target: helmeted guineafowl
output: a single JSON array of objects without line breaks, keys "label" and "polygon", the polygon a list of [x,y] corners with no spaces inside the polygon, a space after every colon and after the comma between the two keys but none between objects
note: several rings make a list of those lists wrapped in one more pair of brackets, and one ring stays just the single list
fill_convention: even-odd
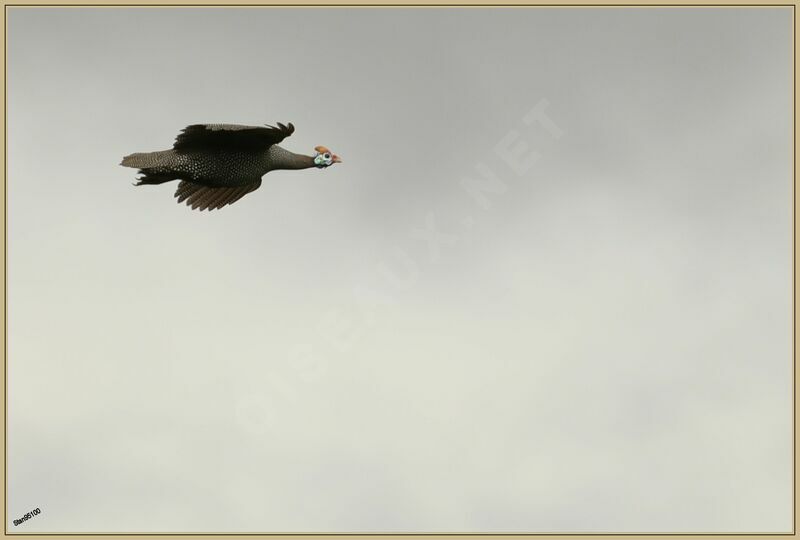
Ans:
[{"label": "helmeted guineafowl", "polygon": [[135,153],[124,157],[120,165],[139,169],[142,175],[136,185],[151,185],[180,180],[175,196],[179,203],[184,202],[193,209],[208,210],[218,209],[235,202],[261,185],[261,177],[269,171],[280,169],[290,169],[325,168],[342,160],[323,146],[316,146],[314,156],[293,153],[277,145],[294,132],[294,125],[278,123],[277,127],[269,126],[251,126],[227,124],[199,124],[188,126],[178,135],[172,149],[146,153]]}]

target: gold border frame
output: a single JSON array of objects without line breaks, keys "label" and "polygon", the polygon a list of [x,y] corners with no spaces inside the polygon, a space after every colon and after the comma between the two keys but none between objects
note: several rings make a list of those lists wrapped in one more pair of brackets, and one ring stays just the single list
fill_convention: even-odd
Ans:
[{"label": "gold border frame", "polygon": [[[798,405],[796,397],[797,377],[796,363],[797,305],[797,227],[796,212],[798,196],[796,186],[797,130],[797,74],[798,52],[796,36],[797,7],[800,0],[785,2],[755,3],[745,0],[690,2],[639,1],[606,3],[601,0],[585,0],[581,2],[543,2],[517,1],[497,3],[487,3],[483,0],[442,1],[426,3],[401,2],[385,0],[359,0],[339,4],[334,0],[311,3],[297,1],[266,3],[255,0],[240,0],[236,3],[222,4],[211,1],[179,0],[166,3],[155,0],[141,0],[134,3],[97,0],[79,3],[59,2],[3,2],[3,37],[2,41],[3,71],[3,120],[4,126],[2,164],[4,174],[2,197],[4,265],[2,270],[3,288],[3,350],[4,354],[3,385],[3,451],[2,490],[4,523],[3,536],[41,538],[58,536],[75,537],[173,537],[178,536],[199,537],[214,536],[231,538],[245,536],[280,537],[310,539],[329,537],[352,537],[357,538],[404,537],[427,538],[452,537],[518,537],[590,539],[594,537],[635,537],[684,538],[797,537],[798,498],[797,493],[797,429]],[[379,8],[422,8],[427,7],[450,8],[624,8],[628,7],[647,8],[687,7],[692,8],[792,8],[792,16],[792,223],[792,451],[793,455],[792,478],[792,531],[783,533],[512,533],[224,533],[41,533],[9,532],[7,500],[7,385],[8,363],[7,330],[8,313],[7,296],[7,183],[8,179],[7,156],[8,149],[7,100],[7,47],[8,9],[25,7],[30,8],[65,7],[75,8],[92,7],[131,7],[216,8],[257,7],[327,8],[336,7]]]}]

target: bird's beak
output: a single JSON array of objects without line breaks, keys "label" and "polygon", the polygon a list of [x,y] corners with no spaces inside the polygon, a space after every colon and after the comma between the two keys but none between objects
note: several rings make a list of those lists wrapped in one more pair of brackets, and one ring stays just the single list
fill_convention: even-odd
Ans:
[{"label": "bird's beak", "polygon": [[335,163],[340,163],[342,162],[341,158],[337,155],[334,154],[332,157],[332,162]]}]

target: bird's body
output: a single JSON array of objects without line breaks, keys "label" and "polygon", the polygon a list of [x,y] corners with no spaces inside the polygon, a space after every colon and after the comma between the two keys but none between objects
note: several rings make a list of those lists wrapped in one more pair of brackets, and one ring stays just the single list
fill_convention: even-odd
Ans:
[{"label": "bird's body", "polygon": [[295,127],[291,124],[274,127],[261,127],[217,124],[195,125],[187,127],[177,138],[171,150],[132,154],[123,158],[122,165],[139,169],[142,176],[136,185],[159,184],[175,180],[181,181],[175,195],[180,203],[186,200],[188,205],[202,210],[220,208],[237,200],[260,186],[262,175],[274,170],[324,168],[340,160],[323,147],[317,147],[317,156],[297,154],[280,147],[277,143],[293,133]]}]

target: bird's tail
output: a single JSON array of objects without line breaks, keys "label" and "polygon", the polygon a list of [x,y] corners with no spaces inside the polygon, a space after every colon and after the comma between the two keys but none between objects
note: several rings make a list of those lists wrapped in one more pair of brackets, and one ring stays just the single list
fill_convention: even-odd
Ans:
[{"label": "bird's tail", "polygon": [[167,164],[172,153],[172,150],[164,150],[166,151],[161,151],[142,153],[135,153],[124,157],[120,165],[128,167],[143,169],[153,168],[166,165]]},{"label": "bird's tail", "polygon": [[120,165],[140,169],[141,177],[137,179],[136,185],[151,185],[160,184],[174,180],[179,179],[182,175],[175,171],[169,166],[173,152],[170,150],[145,153],[135,153],[124,157]]}]

